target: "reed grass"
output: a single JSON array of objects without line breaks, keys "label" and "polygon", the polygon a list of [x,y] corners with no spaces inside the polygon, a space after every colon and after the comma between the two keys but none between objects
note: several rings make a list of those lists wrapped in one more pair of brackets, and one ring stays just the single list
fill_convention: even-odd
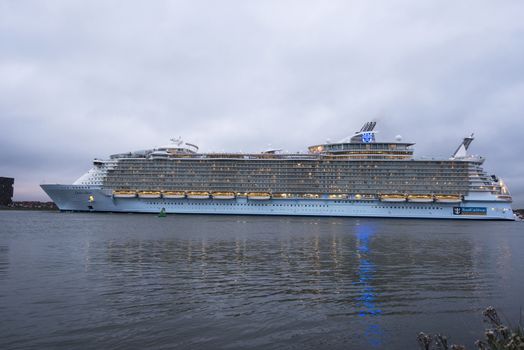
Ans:
[{"label": "reed grass", "polygon": [[[477,340],[474,344],[475,348],[479,350],[524,350],[524,331],[522,321],[522,311],[521,309],[519,324],[513,327],[505,325],[501,320],[495,308],[490,306],[483,311],[484,321],[490,326],[485,331],[483,340]],[[448,340],[446,336],[439,334],[432,335],[421,332],[417,337],[417,341],[421,350],[467,350],[466,346],[462,345],[448,345]]]}]

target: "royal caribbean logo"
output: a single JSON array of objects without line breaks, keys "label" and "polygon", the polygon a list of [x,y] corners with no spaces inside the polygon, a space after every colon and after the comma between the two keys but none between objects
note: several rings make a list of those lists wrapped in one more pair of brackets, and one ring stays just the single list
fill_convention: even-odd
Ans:
[{"label": "royal caribbean logo", "polygon": [[363,132],[361,138],[363,143],[369,143],[373,142],[373,133],[369,132]]},{"label": "royal caribbean logo", "polygon": [[487,208],[483,207],[453,207],[453,214],[456,215],[486,215],[487,213]]}]

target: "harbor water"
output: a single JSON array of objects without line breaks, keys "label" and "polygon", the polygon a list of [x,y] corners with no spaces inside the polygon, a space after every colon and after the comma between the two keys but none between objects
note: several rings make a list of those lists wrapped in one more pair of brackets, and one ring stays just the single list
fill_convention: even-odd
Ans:
[{"label": "harbor water", "polygon": [[524,224],[520,222],[494,222],[434,220],[180,215],[114,214],[0,211],[0,349],[62,349],[83,348],[142,349],[417,349],[416,335],[420,332],[446,334],[450,343],[466,344],[471,349],[475,340],[483,337],[482,310],[493,305],[508,323],[517,324],[524,301]]}]

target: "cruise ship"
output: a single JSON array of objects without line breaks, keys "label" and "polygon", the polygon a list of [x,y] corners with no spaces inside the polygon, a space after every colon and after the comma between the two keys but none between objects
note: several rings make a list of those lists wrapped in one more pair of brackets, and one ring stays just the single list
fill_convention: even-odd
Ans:
[{"label": "cruise ship", "polygon": [[414,158],[414,143],[403,142],[399,135],[391,142],[380,142],[376,140],[375,122],[367,122],[358,132],[338,142],[328,142],[310,146],[305,153],[287,153],[274,149],[258,153],[202,153],[196,145],[175,138],[167,145],[152,149],[111,155],[108,159],[95,159],[92,168],[72,184],[41,184],[43,189],[62,211],[212,214],[367,217],[490,220],[515,220],[511,206],[512,199],[504,182],[495,175],[489,175],[481,168],[485,158],[467,153],[474,136],[465,137],[451,157],[442,159]]}]

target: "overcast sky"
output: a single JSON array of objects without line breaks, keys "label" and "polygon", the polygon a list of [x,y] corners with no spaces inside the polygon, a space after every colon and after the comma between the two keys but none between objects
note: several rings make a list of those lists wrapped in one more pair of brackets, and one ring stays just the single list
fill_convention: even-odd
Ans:
[{"label": "overcast sky", "polygon": [[368,119],[378,121],[379,140],[391,140],[400,133],[405,141],[417,142],[415,156],[450,156],[462,138],[473,132],[477,135],[470,152],[486,157],[484,169],[505,179],[514,197],[514,207],[524,208],[524,1],[445,0],[407,1],[378,0],[272,1],[265,0],[217,1],[88,1],[0,0],[0,176],[15,177],[15,200],[49,200],[38,185],[42,183],[71,183],[90,168],[93,157],[163,145],[172,137],[182,136],[186,141],[198,144],[202,151],[259,151],[275,146],[290,151],[305,151],[308,145],[341,139],[357,131]]}]

